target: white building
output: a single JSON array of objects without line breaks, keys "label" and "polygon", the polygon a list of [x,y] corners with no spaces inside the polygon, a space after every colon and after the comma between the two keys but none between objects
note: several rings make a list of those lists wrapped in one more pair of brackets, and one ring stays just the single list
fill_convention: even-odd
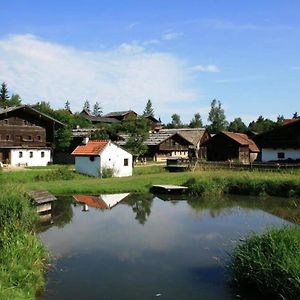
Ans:
[{"label": "white building", "polygon": [[259,135],[255,138],[257,143],[261,149],[261,159],[263,162],[272,161],[300,161],[300,118],[294,119],[285,120],[284,125],[277,128],[273,130],[263,133]]},{"label": "white building", "polygon": [[75,157],[75,170],[80,173],[92,176],[99,177],[104,177],[107,173],[111,171],[113,177],[117,177],[132,176],[132,154],[108,140],[102,140],[90,141],[86,140],[86,144],[78,146],[72,153]]},{"label": "white building", "polygon": [[15,149],[10,149],[10,164],[13,166],[18,166],[22,165],[31,166],[47,166],[52,160],[51,153],[51,149],[49,148],[28,148],[30,149],[22,148],[13,148]]}]

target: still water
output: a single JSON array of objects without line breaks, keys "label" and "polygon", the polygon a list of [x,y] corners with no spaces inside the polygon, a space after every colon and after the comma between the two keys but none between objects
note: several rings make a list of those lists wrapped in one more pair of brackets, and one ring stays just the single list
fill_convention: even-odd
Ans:
[{"label": "still water", "polygon": [[[228,283],[229,273],[227,266],[230,260],[229,256],[236,241],[253,232],[260,232],[267,227],[300,222],[299,202],[287,199],[265,199],[245,197],[233,197],[206,200],[191,198],[165,198],[148,194],[118,195],[115,201],[113,196],[87,197],[83,195],[60,199],[55,203],[52,213],[52,224],[45,223],[40,228],[40,237],[50,251],[53,258],[53,266],[48,272],[46,290],[42,298],[59,300],[76,299],[111,299],[115,300],[138,299],[236,299],[259,299],[257,295],[245,295],[231,289]],[[85,205],[77,201],[84,201]]]}]

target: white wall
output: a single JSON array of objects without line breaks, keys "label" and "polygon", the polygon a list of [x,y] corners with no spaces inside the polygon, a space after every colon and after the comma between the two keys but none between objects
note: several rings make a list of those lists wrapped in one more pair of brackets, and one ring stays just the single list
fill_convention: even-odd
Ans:
[{"label": "white wall", "polygon": [[262,161],[280,160],[277,156],[279,152],[285,153],[284,160],[289,159],[289,158],[294,160],[296,159],[300,159],[300,149],[269,149],[263,148],[261,152]]},{"label": "white wall", "polygon": [[[117,177],[132,176],[132,155],[128,152],[123,149],[112,143],[109,143],[102,152],[101,155],[101,170],[103,170],[103,168],[112,168],[114,171],[114,177]],[[124,159],[128,159],[128,166],[124,166]]]},{"label": "white wall", "polygon": [[98,156],[92,156],[94,159],[94,161],[92,161],[90,156],[76,156],[75,159],[75,168],[76,172],[98,177],[100,174],[100,157]]},{"label": "white wall", "polygon": [[[16,166],[20,165],[35,166],[47,166],[48,162],[52,162],[51,154],[51,150],[49,149],[32,149],[28,148],[28,149],[21,148],[19,149],[11,149],[10,155],[10,159],[11,165]],[[20,152],[22,153],[22,157],[18,157]],[[42,157],[42,152],[44,152],[44,157]],[[32,157],[30,157],[30,153],[32,153]]]}]

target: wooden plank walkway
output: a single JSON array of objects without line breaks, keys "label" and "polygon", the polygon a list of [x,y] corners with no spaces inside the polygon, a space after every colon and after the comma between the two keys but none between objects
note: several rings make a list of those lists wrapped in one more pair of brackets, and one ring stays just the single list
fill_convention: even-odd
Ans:
[{"label": "wooden plank walkway", "polygon": [[151,191],[155,192],[168,193],[183,193],[189,188],[185,186],[173,185],[153,185],[151,189]]}]

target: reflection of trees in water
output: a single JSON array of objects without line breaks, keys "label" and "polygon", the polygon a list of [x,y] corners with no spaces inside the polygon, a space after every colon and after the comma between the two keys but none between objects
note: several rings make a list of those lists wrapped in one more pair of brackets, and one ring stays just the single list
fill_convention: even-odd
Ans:
[{"label": "reflection of trees in water", "polygon": [[276,198],[277,197],[264,198],[245,196],[238,196],[229,196],[218,198],[191,198],[187,201],[191,208],[197,212],[201,212],[208,211],[212,218],[221,215],[234,213],[234,208],[239,207],[245,210],[250,210],[259,209],[283,219],[296,224],[300,224],[300,199]]},{"label": "reflection of trees in water", "polygon": [[125,199],[122,203],[126,204],[130,206],[131,206],[133,211],[136,215],[135,219],[141,224],[144,225],[146,222],[151,213],[151,208],[153,200],[153,195],[151,194],[131,194],[130,196]]},{"label": "reflection of trees in water", "polygon": [[53,226],[56,226],[60,228],[64,227],[65,225],[70,223],[72,219],[73,215],[72,205],[73,201],[72,197],[61,197],[52,203],[51,218],[51,222],[50,222],[39,224],[38,228],[38,232],[43,232]]}]

